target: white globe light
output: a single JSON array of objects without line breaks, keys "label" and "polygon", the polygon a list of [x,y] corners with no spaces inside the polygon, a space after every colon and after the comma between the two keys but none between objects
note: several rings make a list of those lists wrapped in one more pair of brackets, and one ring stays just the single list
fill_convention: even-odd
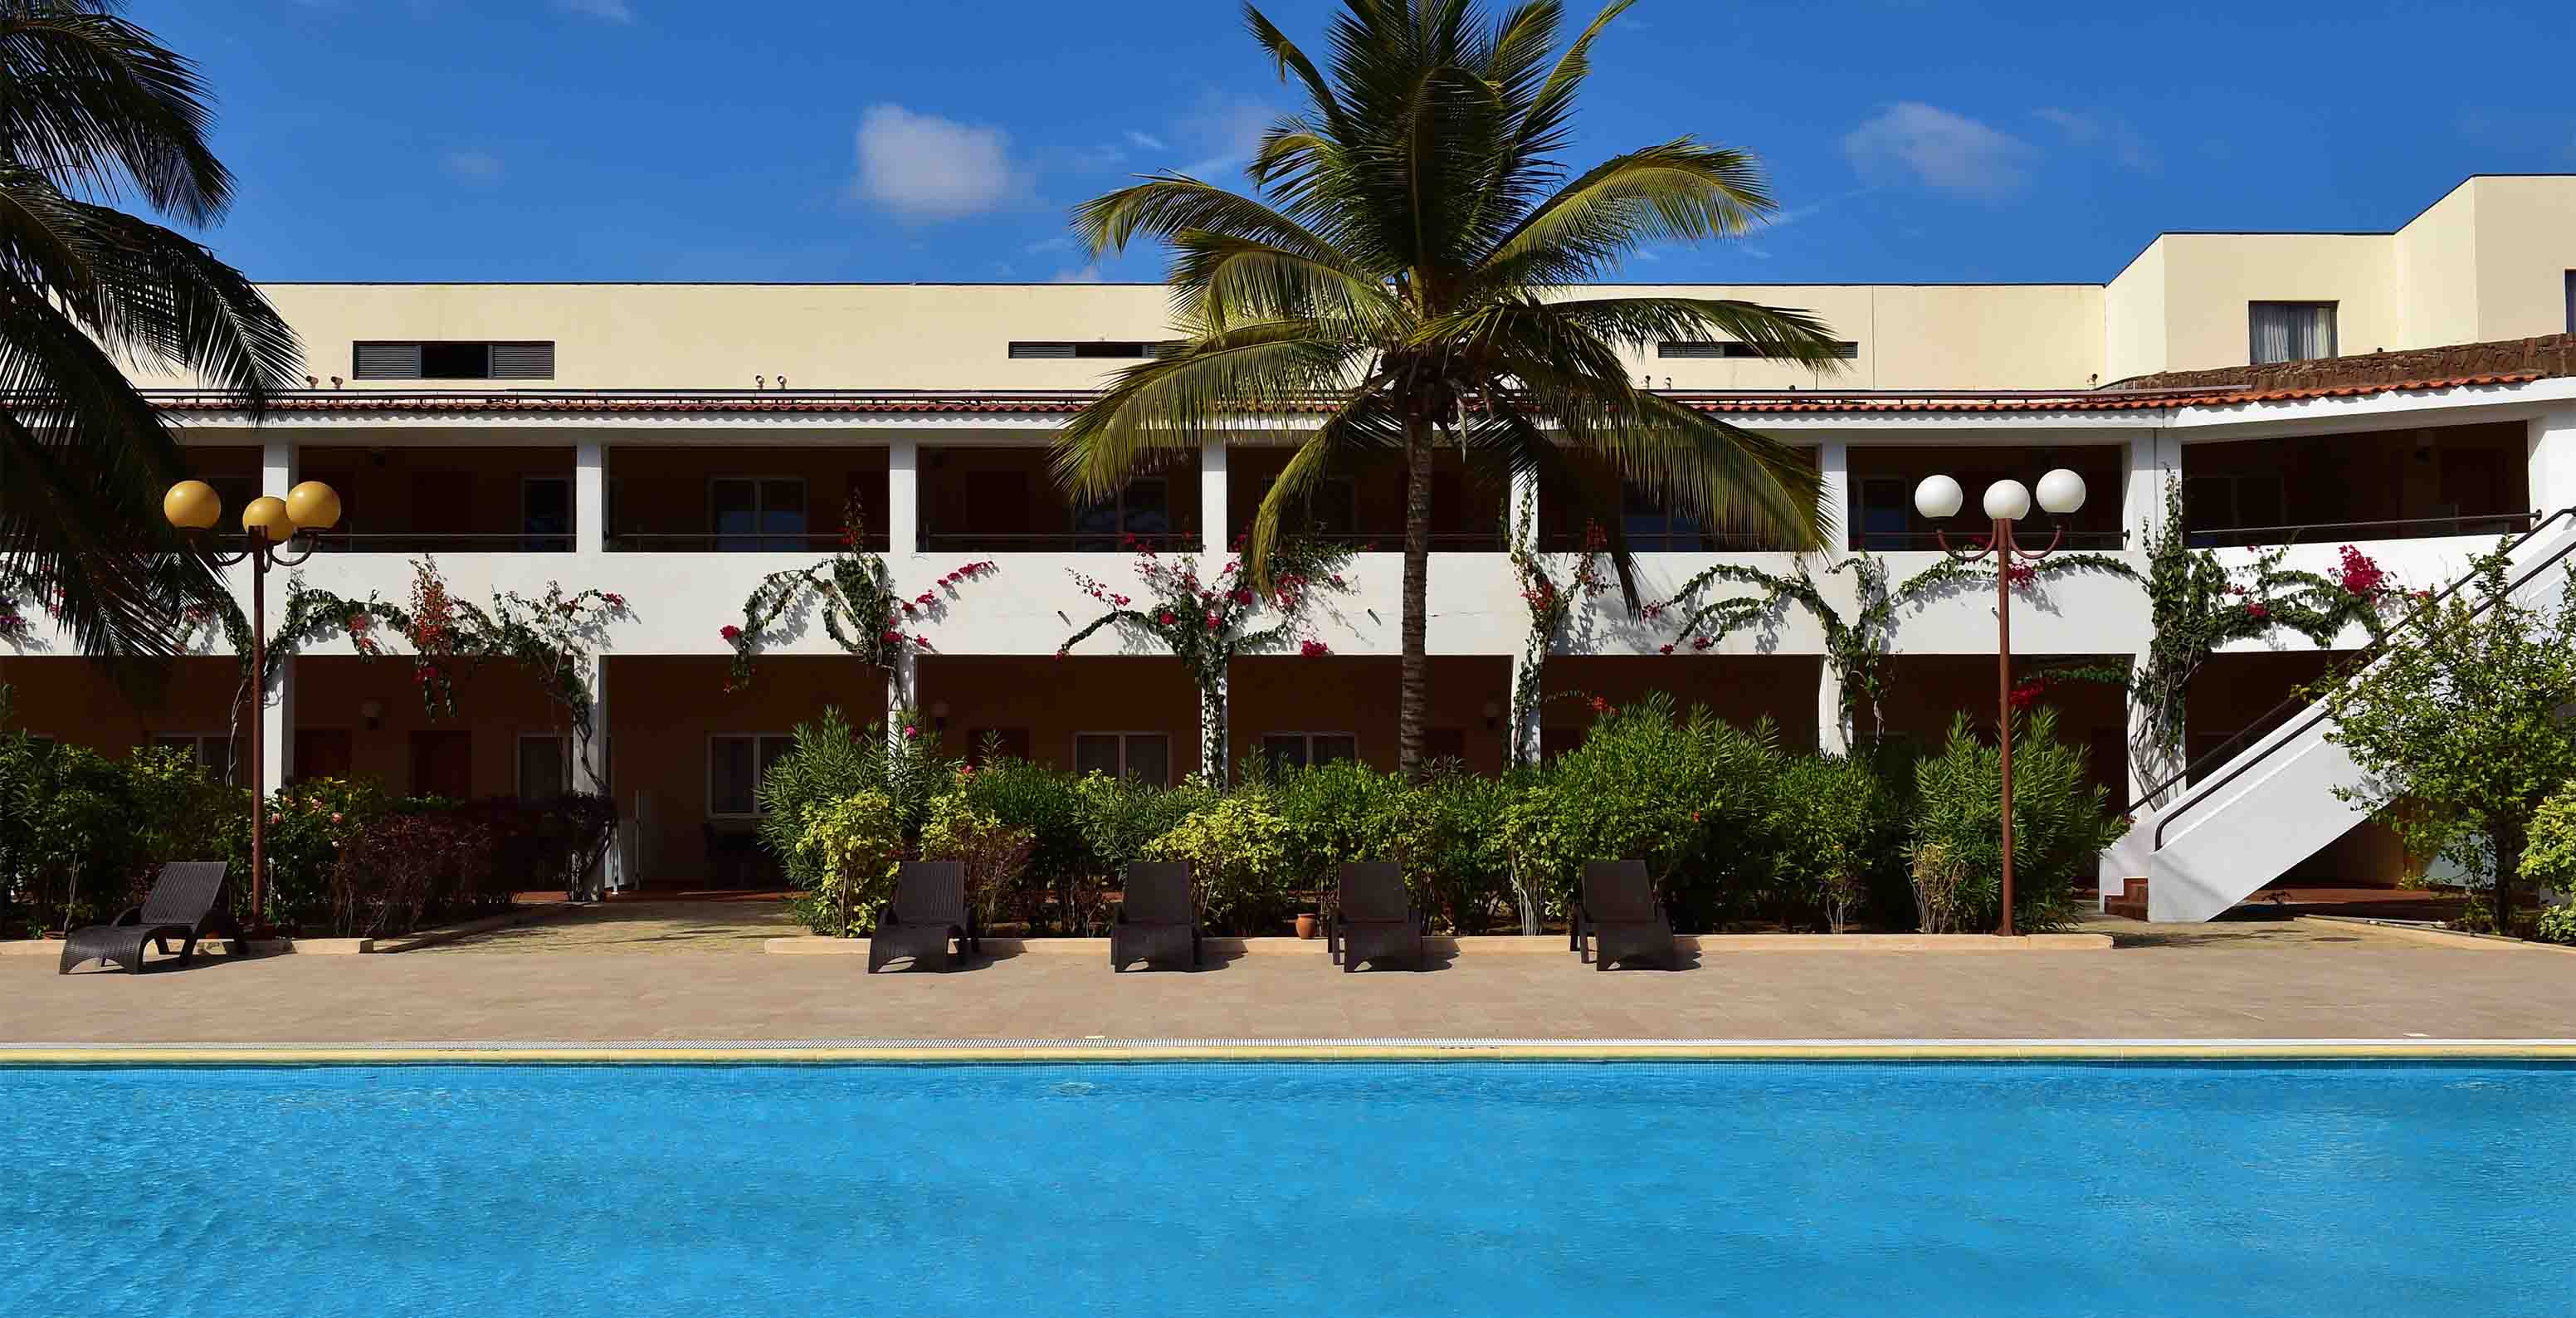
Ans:
[{"label": "white globe light", "polygon": [[2037,485],[2037,500],[2042,509],[2053,515],[2065,515],[2074,513],[2082,507],[2086,496],[2086,488],[2081,476],[2069,469],[2060,468],[2052,470],[2043,475]]},{"label": "white globe light", "polygon": [[1920,481],[1914,494],[1914,503],[1917,510],[1927,520],[1940,521],[1956,515],[1963,504],[1964,494],[1957,481],[1945,475],[1935,475]]},{"label": "white globe light", "polygon": [[1982,504],[1984,512],[1989,519],[2004,521],[2016,521],[2026,517],[2030,511],[2031,498],[2028,489],[2018,481],[2004,480],[1992,483],[1984,493]]}]

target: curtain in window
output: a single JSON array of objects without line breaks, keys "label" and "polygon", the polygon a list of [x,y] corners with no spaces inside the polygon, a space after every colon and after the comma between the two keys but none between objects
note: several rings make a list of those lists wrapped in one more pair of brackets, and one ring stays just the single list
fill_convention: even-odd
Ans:
[{"label": "curtain in window", "polygon": [[2336,354],[2336,306],[2330,303],[2259,302],[2250,304],[2250,359],[2254,365],[2329,357]]}]

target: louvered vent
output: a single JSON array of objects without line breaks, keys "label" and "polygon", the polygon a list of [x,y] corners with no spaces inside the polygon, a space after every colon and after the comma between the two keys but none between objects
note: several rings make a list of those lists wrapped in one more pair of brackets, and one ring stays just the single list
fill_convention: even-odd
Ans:
[{"label": "louvered vent", "polygon": [[359,380],[382,379],[418,379],[422,377],[422,351],[419,342],[357,342],[353,348],[354,377]]},{"label": "louvered vent", "polygon": [[[1761,345],[1738,342],[1690,342],[1666,341],[1659,344],[1658,357],[1666,359],[1760,359],[1786,355],[1765,350]],[[1857,359],[1859,344],[1855,341],[1842,341],[1835,344],[1835,355],[1844,359]]]},{"label": "louvered vent", "polygon": [[497,380],[552,380],[555,375],[555,344],[550,341],[497,342],[490,345],[490,377]]},{"label": "louvered vent", "polygon": [[1011,341],[1008,356],[1014,359],[1139,359],[1176,354],[1186,345],[1176,342],[1116,341]]}]

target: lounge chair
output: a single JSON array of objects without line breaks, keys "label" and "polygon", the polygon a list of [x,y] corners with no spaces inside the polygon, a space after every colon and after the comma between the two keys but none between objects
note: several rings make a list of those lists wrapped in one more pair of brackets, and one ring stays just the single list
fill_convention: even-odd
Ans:
[{"label": "lounge chair", "polygon": [[1632,965],[1644,960],[1671,969],[1680,968],[1677,947],[1669,917],[1654,892],[1651,880],[1643,860],[1586,862],[1581,899],[1572,917],[1571,946],[1579,958],[1585,953],[1587,937],[1596,944],[1592,956],[1596,969],[1606,970],[1615,962]]},{"label": "lounge chair", "polygon": [[1361,961],[1381,962],[1389,957],[1409,960],[1417,970],[1425,964],[1424,942],[1427,920],[1421,909],[1412,903],[1399,865],[1386,862],[1352,862],[1340,867],[1335,905],[1327,929],[1328,957],[1337,958],[1347,974]]},{"label": "lounge chair", "polygon": [[893,898],[871,934],[867,973],[875,973],[889,960],[909,956],[917,968],[928,966],[944,971],[949,968],[952,938],[965,954],[980,954],[980,932],[966,901],[964,863],[957,861],[905,861],[898,867]]},{"label": "lounge chair", "polygon": [[183,967],[191,961],[197,942],[222,932],[239,941],[242,935],[225,902],[224,880],[228,864],[220,862],[173,862],[163,865],[144,904],[121,913],[112,923],[76,930],[66,941],[57,973],[69,973],[76,964],[94,958],[122,966],[132,974],[143,971],[146,944],[154,945],[167,956],[171,936],[184,939],[178,961]]},{"label": "lounge chair", "polygon": [[1195,905],[1192,868],[1188,862],[1136,862],[1126,868],[1122,901],[1111,935],[1110,956],[1114,973],[1137,961],[1176,960],[1186,951],[1192,969],[1202,965],[1202,935]]}]

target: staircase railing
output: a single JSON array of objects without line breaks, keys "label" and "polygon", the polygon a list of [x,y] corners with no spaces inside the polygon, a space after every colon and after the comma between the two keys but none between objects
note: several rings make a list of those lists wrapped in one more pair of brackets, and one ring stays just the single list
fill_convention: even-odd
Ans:
[{"label": "staircase railing", "polygon": [[[2295,692],[2216,748],[2191,761],[2131,803],[2125,812],[2132,815],[2195,772],[2236,755],[2250,736],[2270,737],[2285,721],[2285,716],[2315,700]],[[2217,792],[2329,716],[2320,708],[2312,716],[2212,782],[2191,787],[2182,799],[2159,813],[2151,849],[2162,850],[2166,830],[2175,819]],[[2332,677],[2331,688],[2339,689],[2375,661],[2408,625],[2437,608],[2480,576],[2473,570],[2417,604],[2405,617],[2350,657]],[[2576,521],[2576,507],[2566,507],[2545,516],[2498,551],[2509,554],[2562,520]],[[2576,538],[2514,579],[2506,589],[2507,596],[2576,551]]]}]

